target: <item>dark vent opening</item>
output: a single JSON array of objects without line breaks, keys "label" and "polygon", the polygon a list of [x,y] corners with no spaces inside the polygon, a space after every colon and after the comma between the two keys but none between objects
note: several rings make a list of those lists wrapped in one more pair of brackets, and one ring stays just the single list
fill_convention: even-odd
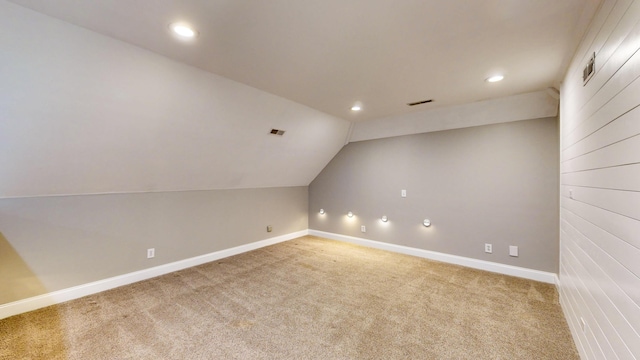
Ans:
[{"label": "dark vent opening", "polygon": [[407,103],[408,106],[414,106],[427,103],[433,102],[433,99],[428,99],[430,100],[426,100],[415,102]]},{"label": "dark vent opening", "polygon": [[284,130],[274,129],[273,128],[270,132],[270,134],[282,136],[285,132]]},{"label": "dark vent opening", "polygon": [[586,84],[591,78],[595,72],[595,55],[596,57],[595,51],[583,71],[583,85],[587,85]]}]

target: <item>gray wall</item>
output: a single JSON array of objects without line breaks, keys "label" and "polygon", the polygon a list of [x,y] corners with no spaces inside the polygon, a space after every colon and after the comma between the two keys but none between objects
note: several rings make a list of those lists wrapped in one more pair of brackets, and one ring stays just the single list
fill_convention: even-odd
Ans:
[{"label": "gray wall", "polygon": [[[551,272],[558,271],[558,125],[556,117],[532,120],[350,143],[331,161],[309,186],[309,225],[311,229],[351,236]],[[519,245],[520,256],[516,258],[508,255],[508,245]],[[484,243],[493,243],[493,254],[484,254]],[[423,218],[429,218],[433,224],[429,229],[422,226]],[[390,218],[387,224],[378,220],[383,214]],[[349,220],[345,214],[352,210],[356,216]],[[407,189],[407,198],[401,198],[401,189]],[[360,231],[360,225],[366,225],[366,234]],[[327,211],[325,215],[318,214],[321,207]]]},{"label": "gray wall", "polygon": [[[273,237],[307,229],[308,187],[303,187],[125,194],[0,199],[0,297],[0,305],[29,297],[180,260]],[[156,258],[146,259],[146,248],[156,248]],[[273,225],[273,232],[266,233],[266,225]]]}]

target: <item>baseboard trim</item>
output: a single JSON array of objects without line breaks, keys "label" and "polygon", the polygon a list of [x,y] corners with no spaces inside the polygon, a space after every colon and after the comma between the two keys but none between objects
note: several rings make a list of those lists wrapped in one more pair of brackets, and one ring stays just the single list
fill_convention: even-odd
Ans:
[{"label": "baseboard trim", "polygon": [[309,229],[309,235],[347,242],[378,249],[390,251],[458,265],[523,278],[552,284],[556,284],[557,274],[509,265],[491,262],[426,250],[354,237],[350,236],[332,233]]},{"label": "baseboard trim", "polygon": [[5,304],[0,305],[0,319],[39,309],[48,306],[72,300],[104,291],[141,281],[224,258],[240,254],[307,235],[311,235],[355,244],[419,257],[474,268],[558,285],[559,281],[557,274],[469,258],[409,247],[338,234],[308,229],[300,231],[194,257],[154,267],[77,286]]},{"label": "baseboard trim", "polygon": [[2,319],[30,311],[97,293],[166,274],[246,252],[297,238],[309,234],[308,229],[271,238],[186,259],[126,274],[105,279],[65,289],[5,304],[0,305],[0,319]]}]

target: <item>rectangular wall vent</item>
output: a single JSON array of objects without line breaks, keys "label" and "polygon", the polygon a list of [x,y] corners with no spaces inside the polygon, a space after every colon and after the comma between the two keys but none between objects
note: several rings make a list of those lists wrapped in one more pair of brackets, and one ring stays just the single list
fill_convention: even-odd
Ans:
[{"label": "rectangular wall vent", "polygon": [[427,103],[433,102],[433,99],[429,99],[429,100],[418,101],[418,102],[407,103],[408,106],[414,106]]},{"label": "rectangular wall vent", "polygon": [[286,132],[284,130],[272,129],[270,132],[270,134],[281,136]]},{"label": "rectangular wall vent", "polygon": [[595,55],[596,57],[595,51],[583,71],[583,86],[587,84],[587,83],[595,73]]}]

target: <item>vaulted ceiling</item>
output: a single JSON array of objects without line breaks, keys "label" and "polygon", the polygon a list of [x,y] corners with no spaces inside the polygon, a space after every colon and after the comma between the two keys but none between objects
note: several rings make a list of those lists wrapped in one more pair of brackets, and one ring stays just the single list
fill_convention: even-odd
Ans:
[{"label": "vaulted ceiling", "polygon": [[[347,120],[360,121],[535,91],[558,86],[568,62],[598,4],[599,0],[333,0],[312,1],[276,0],[134,0],[128,1],[106,0],[11,0],[17,4],[115,38]],[[169,23],[185,22],[193,26],[200,34],[194,41],[182,42],[169,35]],[[485,83],[485,78],[497,73],[505,74],[505,80],[496,84]],[[406,103],[434,99],[432,103],[409,108]],[[355,102],[361,102],[363,110],[357,113],[349,110]]]}]

